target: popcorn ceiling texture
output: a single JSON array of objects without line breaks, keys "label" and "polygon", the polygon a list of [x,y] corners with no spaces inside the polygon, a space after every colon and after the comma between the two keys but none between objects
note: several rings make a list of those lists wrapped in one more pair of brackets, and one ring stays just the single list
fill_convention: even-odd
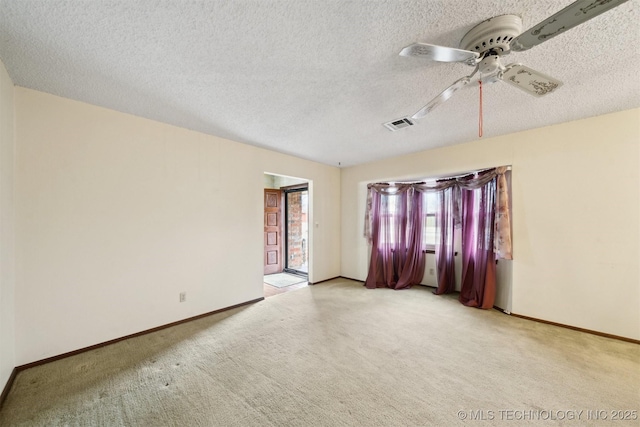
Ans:
[{"label": "popcorn ceiling texture", "polygon": [[[445,64],[397,56],[402,48],[416,41],[457,47],[462,36],[478,22],[500,14],[520,14],[525,30],[568,5],[571,1],[469,0],[424,1],[312,0],[153,1],[0,0],[0,56],[15,84],[198,131],[334,165],[350,165],[477,139],[478,88],[465,88],[422,120],[417,125],[391,134],[381,123],[412,114],[471,68],[462,64]],[[640,63],[640,0],[631,1],[528,51],[505,56],[503,63],[518,62],[563,81],[565,86],[547,97],[534,98],[502,82],[484,89],[484,122],[485,138],[633,108],[640,106],[640,82],[636,65]]]}]

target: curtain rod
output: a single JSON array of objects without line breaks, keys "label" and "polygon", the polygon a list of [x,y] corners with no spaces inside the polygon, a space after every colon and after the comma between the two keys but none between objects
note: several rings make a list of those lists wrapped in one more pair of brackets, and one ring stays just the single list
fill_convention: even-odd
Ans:
[{"label": "curtain rod", "polygon": [[409,181],[395,181],[372,183],[375,185],[405,184],[422,184],[428,182],[434,182],[440,180],[461,178],[462,177],[483,172],[488,170],[493,169],[500,167],[505,167],[509,171],[513,170],[511,164],[506,166],[499,166],[469,171],[452,175],[446,176],[441,176]]}]

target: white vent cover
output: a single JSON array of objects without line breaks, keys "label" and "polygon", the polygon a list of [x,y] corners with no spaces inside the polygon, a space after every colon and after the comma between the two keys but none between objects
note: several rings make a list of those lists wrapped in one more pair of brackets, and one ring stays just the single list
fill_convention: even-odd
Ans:
[{"label": "white vent cover", "polygon": [[385,123],[384,122],[384,126],[388,129],[392,131],[396,131],[409,126],[413,126],[414,124],[415,123],[408,118],[406,117]]}]

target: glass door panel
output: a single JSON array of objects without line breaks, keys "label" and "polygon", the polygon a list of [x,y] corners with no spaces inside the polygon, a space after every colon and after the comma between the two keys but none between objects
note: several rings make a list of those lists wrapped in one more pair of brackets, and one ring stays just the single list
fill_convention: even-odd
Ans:
[{"label": "glass door panel", "polygon": [[294,189],[296,190],[285,191],[286,197],[286,269],[294,272],[308,274],[308,257],[309,253],[308,246],[308,189]]}]

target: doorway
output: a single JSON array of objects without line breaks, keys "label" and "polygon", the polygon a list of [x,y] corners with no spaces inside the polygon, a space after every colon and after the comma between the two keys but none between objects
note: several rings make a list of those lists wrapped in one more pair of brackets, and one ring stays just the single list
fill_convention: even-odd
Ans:
[{"label": "doorway", "polygon": [[308,180],[265,173],[264,197],[264,242],[265,246],[263,289],[265,298],[307,286],[312,267],[310,257],[311,241],[313,232],[310,228],[312,201],[312,183]]}]

